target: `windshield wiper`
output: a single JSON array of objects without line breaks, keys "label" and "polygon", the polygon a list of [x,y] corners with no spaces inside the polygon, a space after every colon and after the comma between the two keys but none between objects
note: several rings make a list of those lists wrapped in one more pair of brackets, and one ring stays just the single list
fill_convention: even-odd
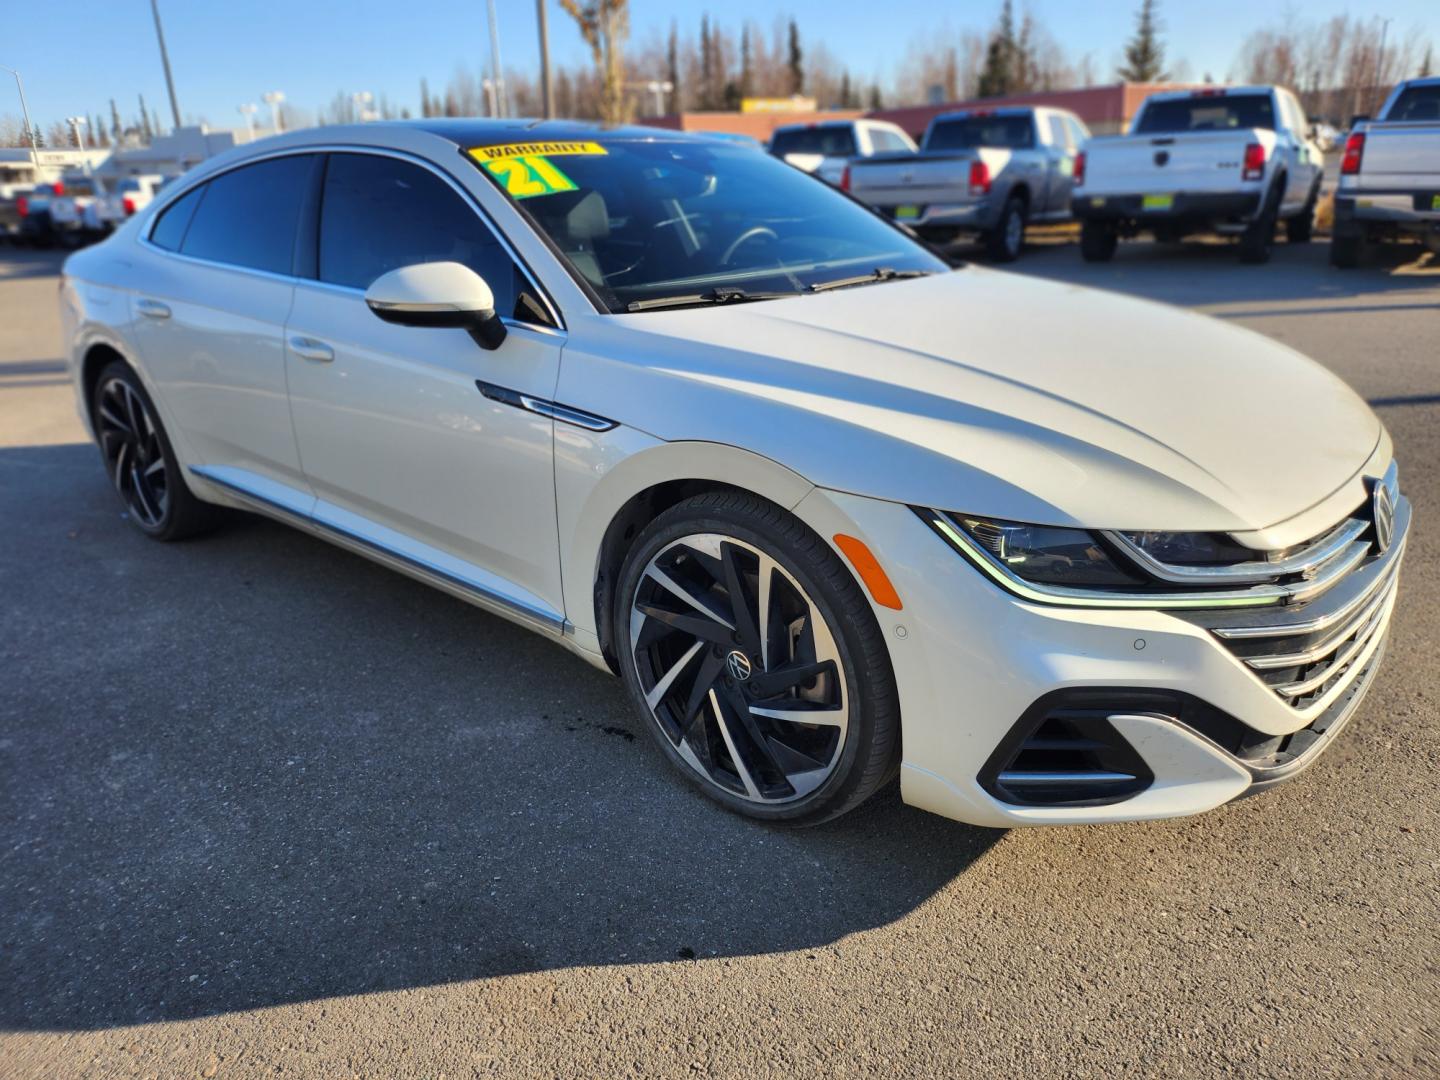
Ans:
[{"label": "windshield wiper", "polygon": [[885,281],[929,276],[935,271],[917,270],[898,270],[888,267],[879,267],[870,273],[813,284],[808,287],[811,292],[821,292],[834,289]]},{"label": "windshield wiper", "polygon": [[777,291],[763,292],[753,292],[730,286],[719,286],[705,293],[663,297],[631,301],[627,305],[627,311],[634,312],[663,308],[702,305],[753,302],[791,297],[798,294],[792,292]]}]

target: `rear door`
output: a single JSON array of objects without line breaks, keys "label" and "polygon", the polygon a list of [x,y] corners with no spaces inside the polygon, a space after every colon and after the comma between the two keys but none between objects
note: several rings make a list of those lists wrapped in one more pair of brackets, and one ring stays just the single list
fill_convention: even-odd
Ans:
[{"label": "rear door", "polygon": [[289,412],[282,333],[294,293],[293,263],[297,222],[319,159],[312,153],[270,158],[233,169],[189,190],[161,211],[143,244],[148,249],[132,301],[137,338],[148,372],[198,464],[214,476],[300,513],[308,512],[311,499],[301,468]]},{"label": "rear door", "polygon": [[[320,524],[428,568],[468,589],[554,622],[562,609],[553,477],[553,420],[518,406],[520,394],[536,400],[553,398],[564,335],[529,305],[534,292],[508,250],[455,182],[420,160],[372,152],[335,152],[325,167],[314,258],[299,284],[286,332],[291,411],[306,475],[318,498],[313,516]],[[404,265],[453,260],[474,269],[491,286],[499,313],[510,318],[508,337],[496,351],[484,351],[461,329],[417,328],[384,323],[368,309],[363,292],[378,276]]]}]

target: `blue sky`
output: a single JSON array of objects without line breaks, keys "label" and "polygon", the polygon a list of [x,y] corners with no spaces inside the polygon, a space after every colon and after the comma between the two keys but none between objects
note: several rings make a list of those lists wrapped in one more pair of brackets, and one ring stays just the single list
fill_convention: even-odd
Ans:
[{"label": "blue sky", "polygon": [[[279,88],[299,107],[313,109],[327,105],[338,91],[368,90],[414,108],[422,74],[437,89],[463,64],[478,70],[490,56],[484,0],[443,0],[319,2],[315,0],[160,0],[180,102],[186,120],[202,116],[215,126],[240,126],[237,105]],[[76,0],[59,6],[15,1],[3,19],[0,64],[21,69],[35,121],[45,126],[70,114],[105,112],[113,95],[128,118],[139,92],[170,123],[148,0]],[[889,83],[912,41],[929,25],[983,31],[993,23],[1000,1],[884,4],[871,0],[797,0],[780,6],[765,0],[726,0],[708,5],[677,0],[632,0],[632,36],[641,41],[666,31],[673,17],[693,29],[705,10],[732,29],[748,18],[768,33],[778,11],[796,17],[803,39],[820,42],[859,77]],[[1162,0],[1161,11],[1170,59],[1184,59],[1196,78],[1208,70],[1221,79],[1234,62],[1241,38],[1257,26],[1300,17],[1317,20],[1346,12],[1393,17],[1390,33],[1431,38],[1440,48],[1440,0],[1390,0],[1352,4],[1322,0],[1287,7],[1244,0]],[[1074,59],[1091,52],[1098,72],[1111,73],[1139,0],[1019,0],[1017,8],[1030,10]],[[508,68],[538,67],[534,0],[498,0],[503,58]],[[585,47],[556,0],[549,0],[552,53],[558,61],[582,61]],[[0,73],[0,114],[18,115],[19,107],[10,76]]]}]

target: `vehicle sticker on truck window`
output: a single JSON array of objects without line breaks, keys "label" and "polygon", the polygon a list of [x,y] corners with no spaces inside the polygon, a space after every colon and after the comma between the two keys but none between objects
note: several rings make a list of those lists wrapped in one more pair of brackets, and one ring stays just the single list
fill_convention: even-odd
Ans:
[{"label": "vehicle sticker on truck window", "polygon": [[473,159],[500,181],[508,195],[517,200],[544,195],[577,190],[577,185],[548,158],[556,156],[602,156],[607,154],[605,147],[593,142],[536,142],[471,148],[468,152]]}]

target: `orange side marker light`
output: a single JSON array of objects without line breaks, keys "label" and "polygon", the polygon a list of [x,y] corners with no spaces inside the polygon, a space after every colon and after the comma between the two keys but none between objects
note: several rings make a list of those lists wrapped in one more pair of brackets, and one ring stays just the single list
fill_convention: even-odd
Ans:
[{"label": "orange side marker light", "polygon": [[866,544],[857,538],[843,534],[836,534],[833,539],[836,545],[849,560],[877,604],[895,610],[902,610],[903,606],[898,594],[881,565]]}]

